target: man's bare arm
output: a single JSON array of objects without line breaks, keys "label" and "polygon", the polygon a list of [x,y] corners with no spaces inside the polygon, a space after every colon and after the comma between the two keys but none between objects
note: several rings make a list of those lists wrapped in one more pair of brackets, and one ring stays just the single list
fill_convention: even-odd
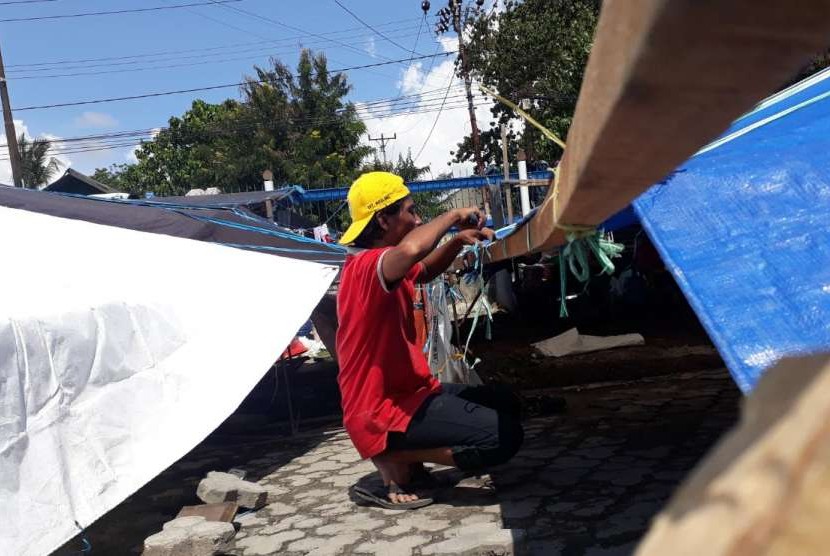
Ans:
[{"label": "man's bare arm", "polygon": [[466,221],[474,214],[480,219],[480,216],[477,209],[454,209],[439,216],[426,224],[419,226],[407,234],[399,244],[387,251],[383,257],[381,269],[384,280],[387,284],[392,284],[402,279],[415,264],[421,261],[434,250],[438,242],[449,229]]},{"label": "man's bare arm", "polygon": [[451,239],[433,251],[421,261],[425,266],[425,272],[421,278],[421,282],[429,282],[447,270],[465,245],[470,245],[478,241],[488,239],[492,240],[494,236],[494,232],[489,229],[485,228],[481,230],[473,229],[463,230],[457,234]]}]

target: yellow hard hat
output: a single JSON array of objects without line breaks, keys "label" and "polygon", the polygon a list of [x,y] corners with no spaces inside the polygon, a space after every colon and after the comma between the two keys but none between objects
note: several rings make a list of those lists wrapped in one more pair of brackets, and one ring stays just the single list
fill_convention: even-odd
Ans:
[{"label": "yellow hard hat", "polygon": [[376,212],[410,195],[409,190],[400,176],[387,172],[376,171],[363,174],[351,185],[347,197],[352,223],[338,242],[345,245],[351,244],[366,227]]}]

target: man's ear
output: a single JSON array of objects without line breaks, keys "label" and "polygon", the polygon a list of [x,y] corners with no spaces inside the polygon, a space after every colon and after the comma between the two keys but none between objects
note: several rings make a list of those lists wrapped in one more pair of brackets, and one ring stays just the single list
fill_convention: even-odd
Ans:
[{"label": "man's ear", "polygon": [[389,227],[389,218],[387,214],[379,213],[375,215],[378,225],[384,232],[388,231]]}]

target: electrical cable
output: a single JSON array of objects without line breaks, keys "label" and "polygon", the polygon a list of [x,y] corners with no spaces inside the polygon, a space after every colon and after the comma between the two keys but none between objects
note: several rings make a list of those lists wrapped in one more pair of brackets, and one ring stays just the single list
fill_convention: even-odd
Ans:
[{"label": "electrical cable", "polygon": [[9,0],[0,2],[0,6],[8,5],[25,4],[43,3],[50,2],[54,2],[59,0]]},{"label": "electrical cable", "polygon": [[165,6],[160,6],[141,8],[136,8],[106,11],[76,13],[74,14],[61,14],[0,19],[0,23],[14,23],[47,20],[52,20],[93,16],[114,15],[175,9],[187,8],[189,7],[240,2],[243,0],[210,0],[202,2],[195,2]]},{"label": "electrical cable", "polygon": [[[210,2],[225,8],[231,10],[241,13],[253,18],[275,24],[288,29],[310,36],[323,39],[353,51],[355,51],[362,55],[368,54],[347,43],[338,40],[325,37],[322,35],[305,30],[285,23],[281,21],[234,6],[225,5],[222,0],[209,0]],[[379,56],[383,59],[388,61],[390,59],[383,56]]]},{"label": "electrical cable", "polygon": [[418,159],[423,152],[431,137],[437,124],[440,117],[443,111],[445,103],[453,82],[455,78],[455,73],[453,72],[450,78],[445,96],[444,101],[439,109],[435,119],[431,128],[427,136],[418,153],[412,162],[417,162]]},{"label": "electrical cable", "polygon": [[[4,65],[8,74],[15,72],[34,72],[36,68],[40,71],[54,71],[55,68],[49,68],[44,66],[58,66],[62,69],[74,69],[84,67],[107,67],[111,65],[119,65],[124,61],[131,61],[131,63],[141,63],[140,58],[170,57],[170,60],[185,59],[191,58],[187,56],[178,56],[179,54],[204,53],[220,50],[224,52],[229,52],[239,48],[245,48],[237,53],[259,50],[269,48],[264,45],[285,46],[295,45],[300,36],[295,36],[282,39],[271,39],[179,50],[148,52],[130,55],[93,58],[71,59],[11,64]],[[361,29],[356,27],[331,32],[326,35],[352,34]],[[396,33],[410,30],[410,26],[390,28],[389,33]],[[396,24],[407,20],[396,20],[383,25]],[[325,41],[311,41],[307,44],[314,45]],[[408,38],[411,34],[399,36],[399,38]],[[89,64],[94,62],[105,62],[100,64]],[[165,60],[150,60],[154,61],[167,61]]]},{"label": "electrical cable", "polygon": [[[162,69],[167,69],[208,65],[238,61],[252,60],[250,55],[225,58],[211,59],[205,60],[204,55],[195,55],[188,58],[197,58],[199,61],[158,65],[142,67],[133,67],[118,69],[108,69],[97,71],[78,71],[74,72],[45,75],[9,75],[9,81],[34,80],[50,79],[68,77],[115,74],[122,73],[150,71]],[[271,57],[281,52],[271,51],[261,52],[261,48],[256,50],[260,52],[260,56],[267,56]],[[143,63],[139,61],[132,62],[121,62],[116,65],[131,65]],[[30,71],[54,71],[54,67],[45,69],[29,70]]]},{"label": "electrical cable", "polygon": [[367,28],[388,42],[407,52],[410,50],[406,47],[388,37],[376,29],[366,22],[355,13],[343,4],[338,0],[334,0],[335,3],[355,19]]},{"label": "electrical cable", "polygon": [[[453,104],[447,104],[445,103],[438,107],[432,107],[422,110],[414,110],[405,112],[374,116],[365,117],[364,120],[380,120],[395,117],[411,115],[420,115],[438,112],[442,112],[467,108],[466,100],[462,99]],[[98,145],[88,146],[80,145],[76,148],[70,147],[55,150],[53,154],[58,155],[72,154],[86,152],[93,152],[140,145],[134,140],[125,142],[116,142]],[[8,160],[8,156],[0,156],[0,161]],[[336,119],[330,119],[329,122],[336,122]],[[313,123],[325,123],[325,121],[319,121]],[[148,136],[147,139],[152,139],[152,136]],[[247,126],[249,128],[258,126]]]},{"label": "electrical cable", "polygon": [[[95,104],[99,104],[164,96],[221,89],[225,88],[238,87],[251,83],[262,83],[265,81],[259,80],[252,80],[250,81],[191,88],[134,95],[128,95],[120,97],[114,97],[57,103],[42,105],[37,105],[13,108],[16,111],[27,111]],[[398,63],[404,60],[394,60],[386,62],[380,62],[344,68],[331,69],[330,72],[342,72],[389,65],[393,63]],[[425,55],[415,59],[423,59],[433,57],[433,55]],[[445,56],[456,53],[454,52],[446,52],[438,55]]]},{"label": "electrical cable", "polygon": [[[395,98],[389,99],[385,98],[366,101],[359,101],[351,106],[361,110],[377,107],[384,109],[403,107],[415,103],[427,103],[437,101],[438,93],[443,92],[443,88],[420,93],[416,93]],[[84,136],[56,139],[52,142],[64,142],[89,140],[147,134],[162,128],[146,128],[137,130],[126,130],[102,133]],[[462,90],[459,86],[457,93],[454,97],[463,96]],[[349,107],[334,111],[341,112]],[[404,102],[401,102],[405,99],[411,99]],[[482,94],[480,98],[486,98]],[[0,144],[0,148],[4,146]]]}]

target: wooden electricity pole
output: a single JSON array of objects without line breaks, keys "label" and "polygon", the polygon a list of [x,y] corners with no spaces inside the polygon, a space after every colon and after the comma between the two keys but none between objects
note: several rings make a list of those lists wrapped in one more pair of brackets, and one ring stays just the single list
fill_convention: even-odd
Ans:
[{"label": "wooden electricity pole", "polygon": [[10,103],[8,92],[4,66],[2,56],[2,52],[0,52],[0,101],[2,101],[2,108],[5,127],[5,132],[14,185],[17,187],[23,187],[22,174],[22,167],[17,138]]},{"label": "wooden electricity pole", "polygon": [[388,141],[396,140],[396,133],[391,137],[387,137],[382,134],[379,138],[373,138],[369,135],[369,141],[375,141],[380,142],[380,148],[383,158],[384,166],[387,166],[386,145]]},{"label": "wooden electricity pole", "polygon": [[[468,107],[468,111],[471,127],[471,135],[474,158],[476,165],[475,173],[480,176],[484,176],[484,164],[481,153],[480,134],[474,108],[469,64],[463,38],[462,11],[462,0],[452,0],[452,16],[453,26],[458,38],[458,48],[461,65],[461,72],[465,88]],[[490,192],[486,186],[481,188],[485,209],[485,213],[490,214]]]}]

